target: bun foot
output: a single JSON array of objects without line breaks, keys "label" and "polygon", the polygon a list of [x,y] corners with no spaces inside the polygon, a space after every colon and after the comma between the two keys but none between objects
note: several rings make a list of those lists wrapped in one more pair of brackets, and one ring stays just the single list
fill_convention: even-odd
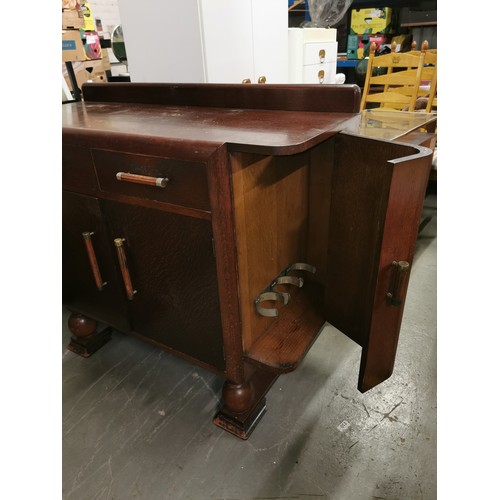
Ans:
[{"label": "bun foot", "polygon": [[213,423],[241,439],[247,440],[266,411],[266,401],[264,396],[278,377],[279,376],[273,373],[256,370],[248,380],[242,384],[237,385],[226,381],[223,390],[223,399],[220,409],[213,419]]},{"label": "bun foot", "polygon": [[68,326],[72,334],[71,340],[67,348],[71,351],[83,357],[88,358],[111,339],[112,328],[108,327],[100,332],[96,332],[97,326],[97,322],[93,319],[81,314],[72,313],[68,320]]}]

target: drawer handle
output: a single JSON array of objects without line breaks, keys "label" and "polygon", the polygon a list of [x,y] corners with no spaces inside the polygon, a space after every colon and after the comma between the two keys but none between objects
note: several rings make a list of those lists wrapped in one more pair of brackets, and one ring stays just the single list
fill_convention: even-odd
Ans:
[{"label": "drawer handle", "polygon": [[322,49],[319,51],[319,55],[320,63],[324,63],[326,55],[326,53],[324,49]]},{"label": "drawer handle", "polygon": [[244,84],[250,84],[251,82],[252,81],[248,78],[245,79],[241,82]]},{"label": "drawer handle", "polygon": [[123,244],[125,240],[124,238],[115,238],[114,242],[117,252],[120,268],[122,275],[127,296],[128,300],[132,300],[134,295],[137,293],[132,284],[127,261]]},{"label": "drawer handle", "polygon": [[265,76],[260,76],[258,79],[258,83],[261,84],[265,84],[267,80]]},{"label": "drawer handle", "polygon": [[322,84],[324,80],[325,73],[324,70],[320,70],[318,73],[318,79],[320,84]]},{"label": "drawer handle", "polygon": [[92,239],[93,232],[83,232],[82,234],[84,241],[90,264],[91,268],[97,288],[100,292],[107,283],[103,281],[101,276],[100,271],[95,253],[93,246]]},{"label": "drawer handle", "polygon": [[393,261],[391,265],[396,271],[393,278],[392,285],[392,292],[387,292],[386,296],[388,299],[391,305],[398,306],[402,304],[403,300],[402,296],[409,276],[410,264],[405,261],[398,261],[400,262]]},{"label": "drawer handle", "polygon": [[154,177],[128,173],[118,172],[116,175],[116,179],[119,181],[123,181],[128,182],[165,188],[169,182],[169,178]]}]

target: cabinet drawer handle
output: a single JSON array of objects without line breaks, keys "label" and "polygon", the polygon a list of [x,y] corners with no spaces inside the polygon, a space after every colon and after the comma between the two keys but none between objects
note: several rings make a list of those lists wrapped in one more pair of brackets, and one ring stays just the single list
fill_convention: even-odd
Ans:
[{"label": "cabinet drawer handle", "polygon": [[324,80],[325,73],[324,70],[320,70],[318,73],[318,79],[320,84],[322,84]]},{"label": "cabinet drawer handle", "polygon": [[324,49],[322,49],[319,51],[319,55],[320,63],[324,63],[325,59],[326,53]]},{"label": "cabinet drawer handle", "polygon": [[122,275],[127,296],[128,300],[132,300],[134,296],[137,292],[134,288],[132,284],[127,262],[125,251],[123,246],[124,238],[115,238],[114,242],[117,252],[120,268]]},{"label": "cabinet drawer handle", "polygon": [[409,277],[410,264],[405,261],[398,261],[400,262],[393,261],[391,265],[392,265],[395,271],[392,283],[392,292],[387,292],[386,296],[388,299],[391,305],[398,306],[402,304],[403,300],[402,296],[404,292],[405,287]]},{"label": "cabinet drawer handle", "polygon": [[265,84],[267,80],[265,76],[260,76],[258,79],[258,83],[261,84]]},{"label": "cabinet drawer handle", "polygon": [[103,281],[100,272],[91,237],[95,233],[91,232],[83,232],[82,234],[84,241],[90,264],[96,285],[100,292],[107,283]]},{"label": "cabinet drawer handle", "polygon": [[169,178],[154,177],[128,173],[118,172],[116,175],[116,179],[119,181],[123,181],[128,182],[165,188],[169,182]]}]

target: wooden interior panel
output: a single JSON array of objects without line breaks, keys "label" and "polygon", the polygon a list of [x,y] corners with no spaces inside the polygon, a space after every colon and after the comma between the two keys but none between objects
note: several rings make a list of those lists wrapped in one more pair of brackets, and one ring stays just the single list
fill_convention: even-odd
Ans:
[{"label": "wooden interior panel", "polygon": [[316,267],[316,272],[310,279],[324,285],[326,280],[328,264],[328,234],[332,189],[331,185],[334,159],[334,139],[329,139],[312,149],[309,154],[310,165],[309,170],[309,218],[307,244],[307,260]]},{"label": "wooden interior panel", "polygon": [[302,262],[306,259],[308,207],[308,168],[307,155],[303,154],[283,157],[272,157],[240,153],[231,155],[231,165],[233,173],[233,187],[234,207],[238,261],[238,270],[244,349],[247,350],[276,319],[261,316],[255,312],[254,301],[258,294],[288,265],[295,262]]}]

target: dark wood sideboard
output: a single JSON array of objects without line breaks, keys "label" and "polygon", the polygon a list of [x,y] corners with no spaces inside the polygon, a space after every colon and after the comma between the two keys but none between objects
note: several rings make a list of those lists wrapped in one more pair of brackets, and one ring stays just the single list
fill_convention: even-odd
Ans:
[{"label": "dark wood sideboard", "polygon": [[363,392],[386,380],[392,374],[408,282],[432,156],[427,148],[358,136],[360,89],[354,85],[252,85],[112,83],[83,85],[83,102],[63,104],[62,178],[63,190],[63,303],[72,312],[68,323],[73,336],[68,349],[88,357],[110,339],[112,328],[136,336],[223,376],[226,380],[215,424],[246,440],[265,411],[265,395],[279,375],[296,369],[327,320],[362,347],[358,389]]}]

